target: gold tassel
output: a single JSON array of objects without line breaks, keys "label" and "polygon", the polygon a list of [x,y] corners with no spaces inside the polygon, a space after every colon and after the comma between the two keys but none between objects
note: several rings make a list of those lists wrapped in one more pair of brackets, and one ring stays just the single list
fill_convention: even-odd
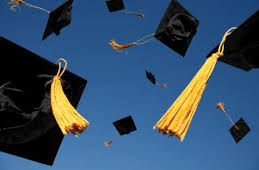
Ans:
[{"label": "gold tassel", "polygon": [[124,11],[125,13],[134,15],[138,16],[142,18],[144,18],[144,13],[138,13],[133,11],[125,10]]},{"label": "gold tassel", "polygon": [[45,12],[49,13],[51,12],[47,10],[42,8],[28,3],[23,1],[24,0],[10,0],[9,4],[11,4],[10,10],[11,9],[12,10],[16,10],[14,8],[18,6],[18,8],[20,4],[33,8],[41,10]]},{"label": "gold tassel", "polygon": [[163,87],[167,87],[167,84],[155,84],[158,86]]},{"label": "gold tassel", "polygon": [[[53,81],[51,85],[51,105],[53,114],[61,130],[64,135],[67,135],[67,133],[72,133],[76,138],[77,136],[76,132],[80,133],[80,134],[89,126],[89,122],[80,115],[74,108],[70,103],[65,94],[64,93],[61,82],[61,77],[64,73],[67,66],[67,61],[62,58],[61,58],[56,62],[59,64],[59,68],[57,74],[53,79]],[[62,60],[65,64],[63,71],[61,72],[61,62]]]},{"label": "gold tassel", "polygon": [[219,57],[223,56],[224,47],[224,43],[226,38],[235,27],[233,27],[227,31],[224,35],[220,44],[217,52],[207,59],[204,64],[192,80],[184,90],[167,111],[159,121],[154,125],[153,129],[157,129],[164,134],[168,134],[171,136],[175,136],[183,141],[191,122],[205,88],[208,80],[212,72]]},{"label": "gold tassel", "polygon": [[154,33],[147,35],[136,41],[128,44],[122,44],[124,45],[117,44],[114,40],[110,40],[109,44],[116,50],[119,51],[124,50],[134,45],[142,45],[147,43],[153,40],[154,38],[154,37],[149,39],[145,41],[142,41],[149,37],[154,36]]},{"label": "gold tassel", "polygon": [[110,146],[112,142],[113,141],[108,141],[110,142],[105,142],[105,146]]},{"label": "gold tassel", "polygon": [[134,45],[136,45],[136,43],[132,42],[134,43],[120,45],[115,42],[114,40],[110,40],[110,43],[109,43],[114,49],[118,51],[123,50],[130,47]]}]

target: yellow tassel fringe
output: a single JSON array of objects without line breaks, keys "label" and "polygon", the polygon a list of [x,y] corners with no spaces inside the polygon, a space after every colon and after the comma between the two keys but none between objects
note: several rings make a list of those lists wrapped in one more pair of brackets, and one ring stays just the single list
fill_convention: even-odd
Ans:
[{"label": "yellow tassel fringe", "polygon": [[[57,74],[53,79],[53,81],[51,85],[51,105],[53,114],[61,130],[64,135],[67,135],[67,133],[72,133],[76,138],[77,136],[76,132],[81,134],[89,125],[89,122],[80,115],[74,108],[70,103],[65,94],[64,93],[61,82],[61,77],[65,71],[67,64],[66,60],[65,60],[61,58],[57,62],[59,65],[59,69]],[[60,74],[61,68],[61,62],[62,60],[65,64],[63,71]]]}]

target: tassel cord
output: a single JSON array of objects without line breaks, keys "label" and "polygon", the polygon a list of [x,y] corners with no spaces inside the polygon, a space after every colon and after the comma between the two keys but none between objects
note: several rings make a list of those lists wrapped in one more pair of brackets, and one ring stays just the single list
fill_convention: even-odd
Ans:
[{"label": "tassel cord", "polygon": [[12,4],[11,9],[14,10],[13,8],[17,6],[19,7],[19,3],[20,4],[33,8],[41,10],[49,14],[50,14],[50,11],[49,11],[45,9],[31,4],[23,1],[24,0],[11,0],[9,4]]}]

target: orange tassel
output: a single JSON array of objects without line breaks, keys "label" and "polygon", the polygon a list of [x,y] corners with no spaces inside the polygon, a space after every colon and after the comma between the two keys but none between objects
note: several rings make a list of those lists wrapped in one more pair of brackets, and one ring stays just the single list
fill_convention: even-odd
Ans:
[{"label": "orange tassel", "polygon": [[105,142],[105,146],[110,146],[112,142],[113,141],[108,141],[110,142]]},{"label": "orange tassel", "polygon": [[158,86],[163,87],[167,87],[167,84],[158,84]]},{"label": "orange tassel", "polygon": [[11,4],[10,10],[11,9],[12,10],[16,10],[14,8],[18,6],[18,8],[20,4],[26,5],[25,4],[25,2],[21,0],[10,0],[9,4]]},{"label": "orange tassel", "polygon": [[225,113],[226,112],[224,108],[224,104],[221,102],[219,102],[218,104],[217,102],[216,109],[219,109]]},{"label": "orange tassel", "polygon": [[144,14],[142,13],[133,13],[136,15],[142,17],[140,18],[144,18]]},{"label": "orange tassel", "polygon": [[132,14],[138,16],[142,18],[144,18],[144,14],[143,13],[139,13],[127,10],[123,11],[128,14]]},{"label": "orange tassel", "polygon": [[133,43],[120,45],[115,42],[116,41],[110,40],[109,44],[116,50],[119,50],[117,51],[123,50],[130,47],[134,45],[136,45],[136,44],[134,41]]}]

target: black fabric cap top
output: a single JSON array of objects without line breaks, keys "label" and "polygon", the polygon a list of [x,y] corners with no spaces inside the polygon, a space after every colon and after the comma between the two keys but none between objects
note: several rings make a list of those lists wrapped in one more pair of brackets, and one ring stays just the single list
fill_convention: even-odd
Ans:
[{"label": "black fabric cap top", "polygon": [[156,84],[156,80],[154,76],[151,72],[146,71],[146,76],[148,80],[150,80],[151,83],[155,85]]},{"label": "black fabric cap top", "polygon": [[[259,68],[259,55],[258,57],[259,51],[259,10],[258,10],[251,16],[242,24],[228,36],[224,44],[224,56],[220,57],[218,60],[225,63],[240,69],[247,71],[251,70],[253,68]],[[218,50],[218,46],[211,51],[207,57],[208,58],[209,57]]]},{"label": "black fabric cap top", "polygon": [[121,135],[128,134],[136,130],[136,127],[134,122],[131,116],[127,116],[127,117],[121,119],[114,122],[113,123],[113,124],[119,133]]},{"label": "black fabric cap top", "polygon": [[106,4],[110,12],[118,11],[119,10],[123,10],[125,8],[124,5],[123,0],[109,0],[111,1],[106,1]]},{"label": "black fabric cap top", "polygon": [[185,56],[187,50],[191,42],[194,35],[196,34],[198,25],[199,25],[199,21],[186,10],[180,3],[175,0],[171,0],[171,2],[168,7],[156,31],[155,36],[155,37],[167,46],[178,53],[183,56]]},{"label": "black fabric cap top", "polygon": [[[0,37],[0,49],[2,53],[0,65],[0,121],[0,151],[15,155],[52,166],[61,143],[63,139],[63,135],[52,113],[50,101],[50,88],[53,78],[57,73],[58,65],[53,63],[2,37]],[[86,85],[87,81],[67,70],[62,77],[62,86],[66,95],[73,106],[77,106]]]},{"label": "black fabric cap top", "polygon": [[238,143],[250,130],[250,129],[246,123],[241,117],[240,120],[238,120],[235,124],[235,126],[232,126],[230,130],[229,130],[236,143]]},{"label": "black fabric cap top", "polygon": [[60,34],[60,30],[71,23],[72,15],[72,6],[73,0],[69,0],[67,1],[49,14],[48,22],[43,35],[42,40],[46,39],[48,36],[54,32],[57,36]]}]

